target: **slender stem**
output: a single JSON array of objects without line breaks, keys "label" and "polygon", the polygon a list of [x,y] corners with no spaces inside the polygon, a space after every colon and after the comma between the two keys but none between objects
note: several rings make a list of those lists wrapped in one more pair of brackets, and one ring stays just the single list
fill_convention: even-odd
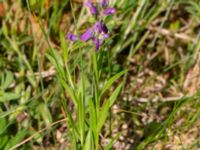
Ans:
[{"label": "slender stem", "polygon": [[[98,56],[98,52],[97,54],[95,50],[92,50],[92,60],[93,66],[92,64],[93,69],[92,67],[93,72],[94,80],[93,79],[94,85],[93,83],[94,87],[94,94],[95,104],[96,118],[98,118],[100,111],[100,105],[99,90],[99,77],[98,62],[97,58]],[[95,149],[98,150],[99,140],[99,133],[97,132],[94,133],[95,137],[94,135],[95,141]],[[98,120],[96,124],[96,130],[97,128]]]}]

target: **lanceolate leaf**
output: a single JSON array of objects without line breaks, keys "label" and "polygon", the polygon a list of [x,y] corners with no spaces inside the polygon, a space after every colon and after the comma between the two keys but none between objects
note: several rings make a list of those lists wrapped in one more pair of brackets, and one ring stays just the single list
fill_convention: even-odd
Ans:
[{"label": "lanceolate leaf", "polygon": [[14,78],[12,73],[8,71],[6,74],[6,77],[4,82],[3,83],[2,88],[4,89],[8,88],[8,86],[12,83],[13,79]]},{"label": "lanceolate leaf", "polygon": [[67,95],[68,93],[70,97],[76,107],[77,107],[78,104],[77,103],[78,99],[77,101],[77,96],[74,92],[74,91],[64,80],[60,80],[63,87],[66,89],[67,93]]},{"label": "lanceolate leaf", "polygon": [[109,110],[109,109],[113,104],[117,98],[117,96],[118,96],[122,86],[122,84],[120,84],[115,90],[110,97],[104,104],[102,107],[100,114],[98,118],[99,118],[98,121],[97,131],[99,132],[104,124],[106,120]]},{"label": "lanceolate leaf", "polygon": [[118,73],[107,81],[106,83],[103,87],[101,93],[101,95],[103,95],[105,91],[109,89],[114,82],[121,76],[125,73],[126,73],[126,70],[122,71]]},{"label": "lanceolate leaf", "polygon": [[28,130],[24,129],[20,131],[13,137],[12,137],[6,145],[4,149],[6,150],[11,148],[13,146],[17,144],[21,141],[23,140],[27,133],[27,131]]},{"label": "lanceolate leaf", "polygon": [[84,147],[84,149],[82,150],[93,150],[94,149],[94,145],[93,147],[94,143],[91,130],[89,130],[87,135],[86,140]]}]

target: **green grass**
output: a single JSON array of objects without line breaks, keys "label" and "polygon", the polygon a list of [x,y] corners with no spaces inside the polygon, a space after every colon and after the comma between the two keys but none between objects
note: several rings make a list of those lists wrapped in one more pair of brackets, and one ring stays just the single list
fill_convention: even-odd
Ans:
[{"label": "green grass", "polygon": [[[200,14],[200,3],[196,0],[187,1],[183,0],[145,0],[135,1],[117,0],[110,4],[117,9],[117,14],[106,17],[105,21],[109,29],[111,36],[97,53],[91,42],[73,42],[66,40],[65,36],[68,31],[81,35],[95,20],[81,3],[76,3],[71,0],[64,1],[48,0],[20,0],[16,1],[4,0],[0,4],[4,8],[4,12],[0,8],[0,85],[0,149],[59,149],[82,150],[137,149],[164,149],[170,144],[176,149],[194,149],[198,147],[199,137],[194,134],[194,139],[187,144],[183,136],[189,136],[189,129],[198,127],[200,110],[199,109],[199,70],[200,30],[199,26]],[[174,140],[176,136],[180,137],[178,142]]]}]

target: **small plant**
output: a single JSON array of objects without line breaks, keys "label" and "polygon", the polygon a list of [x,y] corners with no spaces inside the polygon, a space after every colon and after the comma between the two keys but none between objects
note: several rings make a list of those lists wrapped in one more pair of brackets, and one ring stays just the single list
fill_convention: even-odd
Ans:
[{"label": "small plant", "polygon": [[[92,50],[92,69],[91,67],[92,73],[92,82],[90,86],[88,86],[93,88],[86,89],[84,84],[85,79],[84,70],[82,65],[81,85],[82,89],[77,91],[71,87],[67,88],[69,93],[74,93],[70,94],[72,99],[74,99],[74,104],[77,110],[77,117],[78,123],[72,123],[73,121],[69,124],[73,124],[72,128],[75,133],[72,134],[79,136],[75,141],[80,141],[81,145],[81,149],[90,150],[96,149],[97,150],[99,149],[99,137],[103,126],[109,113],[109,110],[115,101],[121,90],[122,84],[117,87],[108,99],[104,100],[102,97],[105,92],[110,89],[111,85],[122,75],[126,72],[124,71],[119,73],[107,80],[103,87],[100,88],[101,68],[99,68],[101,61],[99,58],[101,54],[101,51],[98,53]],[[100,50],[102,43],[107,41],[105,40],[109,38],[110,33],[104,21],[105,17],[116,13],[116,9],[108,6],[110,1],[104,0],[100,0],[99,5],[95,7],[93,3],[89,0],[84,4],[89,9],[91,13],[95,18],[95,23],[89,28],[79,37],[75,34],[69,33],[66,36],[68,40],[74,41],[78,41],[85,42],[91,39],[94,44],[96,51]],[[112,144],[114,139],[108,143],[107,150]],[[92,94],[90,90],[93,90]],[[85,93],[91,93],[88,95]]]}]

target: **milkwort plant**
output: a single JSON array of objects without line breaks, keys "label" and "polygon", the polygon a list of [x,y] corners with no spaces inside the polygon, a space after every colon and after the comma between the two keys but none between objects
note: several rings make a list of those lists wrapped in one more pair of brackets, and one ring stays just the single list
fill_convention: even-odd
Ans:
[{"label": "milkwort plant", "polygon": [[[95,23],[82,34],[83,35],[78,36],[71,33],[67,33],[66,38],[71,41],[78,42],[86,42],[91,40],[95,46],[95,50],[91,49],[91,59],[92,65],[88,65],[87,67],[91,67],[91,75],[90,79],[87,79],[83,65],[83,55],[81,61],[81,75],[80,84],[76,86],[75,85],[71,78],[68,81],[69,84],[66,83],[64,86],[66,90],[73,102],[75,106],[76,112],[76,118],[77,119],[73,120],[71,114],[67,109],[68,118],[69,116],[68,123],[70,126],[72,133],[73,140],[71,141],[72,149],[97,150],[100,148],[100,135],[103,127],[109,114],[109,111],[112,106],[117,98],[122,88],[122,84],[119,84],[109,97],[105,99],[103,96],[111,87],[113,83],[123,75],[127,71],[122,71],[113,76],[108,79],[103,79],[103,86],[100,86],[101,82],[101,63],[102,59],[101,53],[103,50],[103,43],[110,37],[110,33],[105,23],[105,16],[116,14],[116,9],[112,7],[109,7],[109,0],[99,0],[98,4],[95,5],[89,0],[83,5],[88,8],[95,19]],[[109,143],[105,146],[104,144],[104,149],[111,149],[112,145],[116,139],[116,137],[111,137]],[[91,81],[88,86],[85,81]],[[67,76],[71,77],[70,76],[69,71]]]}]

